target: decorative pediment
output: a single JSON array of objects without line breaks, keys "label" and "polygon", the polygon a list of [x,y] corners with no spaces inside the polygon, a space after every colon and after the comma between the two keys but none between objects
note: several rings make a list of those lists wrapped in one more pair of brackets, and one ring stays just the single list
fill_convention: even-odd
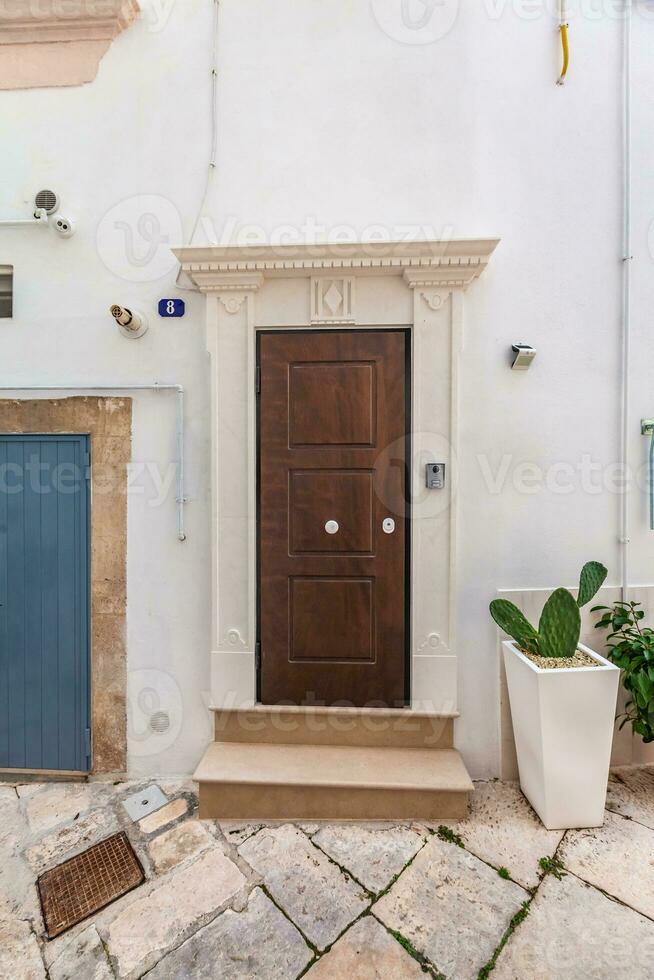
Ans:
[{"label": "decorative pediment", "polygon": [[68,0],[64,3],[43,2],[34,4],[31,0],[15,0],[0,6],[0,89],[7,89],[77,85],[86,83],[95,79],[100,61],[114,38],[134,20],[140,10],[137,0]]},{"label": "decorative pediment", "polygon": [[355,277],[336,277],[323,275],[311,277],[311,322],[315,324],[340,324],[355,323],[354,306]]},{"label": "decorative pediment", "polygon": [[306,277],[314,279],[312,294],[312,319],[328,322],[346,321],[352,318],[351,305],[355,278],[361,276],[402,275],[410,288],[464,288],[481,274],[498,243],[496,239],[380,243],[232,246],[194,246],[175,249],[174,253],[192,282],[203,292],[221,291],[235,275],[269,277]]}]

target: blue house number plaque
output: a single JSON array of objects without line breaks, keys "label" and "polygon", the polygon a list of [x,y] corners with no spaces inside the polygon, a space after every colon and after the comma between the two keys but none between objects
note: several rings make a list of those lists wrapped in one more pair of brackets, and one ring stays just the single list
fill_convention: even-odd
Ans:
[{"label": "blue house number plaque", "polygon": [[159,300],[158,307],[158,312],[161,317],[182,317],[185,313],[185,302],[179,298],[165,298]]}]

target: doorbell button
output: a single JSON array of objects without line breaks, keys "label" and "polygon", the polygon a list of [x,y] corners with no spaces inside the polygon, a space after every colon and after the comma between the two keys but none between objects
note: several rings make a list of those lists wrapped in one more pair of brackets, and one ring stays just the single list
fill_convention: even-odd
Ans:
[{"label": "doorbell button", "polygon": [[337,521],[333,520],[328,520],[325,524],[325,531],[329,534],[333,534],[337,533],[339,529],[339,525]]},{"label": "doorbell button", "polygon": [[395,529],[395,522],[393,518],[387,517],[382,521],[382,526],[384,533],[389,534],[393,533]]}]

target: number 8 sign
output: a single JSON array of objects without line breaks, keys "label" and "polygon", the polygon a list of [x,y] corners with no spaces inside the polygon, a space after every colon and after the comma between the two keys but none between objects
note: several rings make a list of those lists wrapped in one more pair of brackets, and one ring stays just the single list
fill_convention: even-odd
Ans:
[{"label": "number 8 sign", "polygon": [[158,312],[161,317],[182,317],[185,313],[185,303],[182,299],[176,298],[164,298],[159,300],[158,307]]}]

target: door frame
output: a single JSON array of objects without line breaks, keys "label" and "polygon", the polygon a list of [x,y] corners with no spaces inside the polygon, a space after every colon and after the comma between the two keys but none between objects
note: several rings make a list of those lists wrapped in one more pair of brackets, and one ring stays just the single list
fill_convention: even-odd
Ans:
[{"label": "door frame", "polygon": [[[408,329],[411,333],[412,365],[412,450],[413,498],[411,529],[411,710],[443,716],[457,715],[456,582],[457,526],[458,380],[463,338],[463,299],[465,290],[481,275],[499,241],[478,239],[363,243],[186,247],[174,250],[184,273],[206,297],[206,344],[210,355],[212,527],[211,534],[211,708],[246,708],[256,704],[257,572],[256,334],[259,329]],[[427,460],[446,462],[448,477],[444,491],[425,491],[424,465]]]},{"label": "door frame", "polygon": [[[413,477],[412,469],[408,462],[411,458],[412,435],[411,352],[411,330],[406,327],[395,328],[386,326],[376,329],[372,327],[348,330],[347,333],[402,333],[405,337],[405,491],[406,512],[403,521],[405,528],[404,543],[404,706],[410,705],[411,699],[411,508]],[[344,333],[344,329],[314,328],[308,327],[291,329],[262,327],[256,329],[255,371],[256,375],[255,394],[256,408],[255,412],[256,438],[255,452],[256,484],[256,599],[255,651],[256,701],[261,702],[261,687],[262,669],[260,653],[261,647],[261,524],[260,520],[261,502],[261,436],[260,413],[261,405],[259,380],[260,376],[261,339],[264,334],[331,333]]]},{"label": "door frame", "polygon": [[[0,398],[0,431],[8,435],[57,434],[90,435],[92,464],[91,468],[90,535],[91,558],[90,569],[90,662],[91,772],[124,775],[127,768],[127,702],[126,623],[127,601],[126,577],[127,537],[127,466],[131,459],[132,398],[120,395],[73,395],[55,398]],[[55,778],[59,771],[47,770]]]}]

